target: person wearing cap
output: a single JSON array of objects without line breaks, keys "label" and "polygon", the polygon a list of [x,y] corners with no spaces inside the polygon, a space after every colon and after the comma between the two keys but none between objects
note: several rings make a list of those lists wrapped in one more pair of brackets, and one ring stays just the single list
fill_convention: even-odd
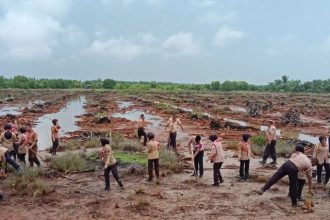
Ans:
[{"label": "person wearing cap", "polygon": [[325,187],[329,180],[330,176],[330,158],[329,160],[330,154],[327,148],[326,137],[324,136],[320,136],[319,139],[320,143],[315,146],[314,149],[313,154],[313,158],[316,158],[317,160],[317,180],[318,184],[321,184],[321,179],[323,166],[325,169],[326,174],[324,182],[324,186]]},{"label": "person wearing cap", "polygon": [[264,151],[263,160],[259,162],[262,164],[266,164],[267,159],[270,155],[271,156],[273,160],[270,164],[276,165],[277,164],[276,159],[277,159],[276,154],[276,147],[275,149],[276,143],[276,128],[274,122],[270,120],[269,122],[269,126],[266,133],[267,137],[267,144]]},{"label": "person wearing cap", "polygon": [[297,190],[298,174],[300,172],[304,172],[308,180],[309,192],[312,192],[312,166],[316,165],[315,160],[310,160],[304,153],[304,147],[301,145],[297,145],[295,148],[296,152],[292,154],[289,160],[284,163],[258,192],[258,194],[262,194],[269,189],[273,185],[285,176],[288,175],[289,177],[289,194],[291,198],[292,206],[295,207],[297,206],[298,188]]},{"label": "person wearing cap", "polygon": [[117,169],[117,162],[113,154],[113,151],[111,147],[110,148],[110,143],[109,139],[105,138],[100,138],[100,143],[101,141],[102,148],[100,152],[100,158],[104,163],[104,172],[105,182],[105,186],[104,190],[109,191],[110,189],[110,176],[109,178],[110,171],[112,172],[113,176],[121,188],[123,188],[123,185],[119,177]]},{"label": "person wearing cap", "polygon": [[140,142],[142,136],[144,137],[144,141],[143,143],[145,147],[147,143],[147,135],[145,131],[145,125],[146,127],[145,123],[146,125],[145,121],[144,114],[141,114],[137,124],[138,130],[138,138]]}]

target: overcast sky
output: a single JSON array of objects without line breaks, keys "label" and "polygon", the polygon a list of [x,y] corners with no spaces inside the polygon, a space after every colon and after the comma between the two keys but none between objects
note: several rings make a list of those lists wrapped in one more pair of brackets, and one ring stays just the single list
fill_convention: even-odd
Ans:
[{"label": "overcast sky", "polygon": [[256,84],[264,84],[285,75],[304,81],[330,78],[330,0],[311,1],[307,0],[159,0],[6,0],[0,0],[0,75],[11,77],[18,74],[40,78],[95,79],[109,78],[132,81],[143,80],[202,83],[218,80],[242,80]]}]

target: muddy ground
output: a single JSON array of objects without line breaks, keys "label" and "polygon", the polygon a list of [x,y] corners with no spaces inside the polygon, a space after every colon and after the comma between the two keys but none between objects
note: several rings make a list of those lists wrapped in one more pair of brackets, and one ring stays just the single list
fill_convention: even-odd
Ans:
[{"label": "muddy ground", "polygon": [[[324,190],[316,188],[316,212],[311,214],[306,214],[300,209],[291,208],[290,200],[287,196],[288,186],[284,183],[277,184],[268,192],[261,196],[254,193],[275,170],[259,166],[258,159],[253,159],[251,169],[252,177],[249,182],[238,182],[238,163],[234,151],[226,150],[227,157],[222,170],[225,181],[219,188],[211,187],[212,179],[211,163],[205,161],[205,176],[200,180],[190,176],[192,169],[186,168],[178,173],[162,170],[163,176],[159,185],[145,182],[146,176],[140,175],[124,175],[123,180],[125,188],[121,190],[113,180],[111,192],[107,193],[103,191],[103,180],[94,173],[68,174],[69,178],[53,177],[45,180],[54,191],[50,195],[34,199],[13,195],[10,187],[0,182],[6,198],[4,202],[0,203],[0,217],[6,219],[142,219],[274,219],[282,218],[287,219],[327,219],[330,215],[330,198]],[[237,141],[243,132],[248,132],[259,135],[260,130],[254,129],[239,130],[222,128],[218,130],[211,130],[209,126],[210,118],[194,118],[189,111],[179,111],[163,107],[158,103],[165,103],[185,109],[190,108],[195,112],[207,113],[220,120],[227,118],[244,121],[256,127],[267,124],[268,119],[274,120],[278,128],[282,130],[282,138],[293,137],[292,133],[301,133],[315,135],[327,134],[327,128],[329,127],[330,95],[293,94],[231,93],[190,93],[182,92],[178,93],[166,92],[130,93],[108,92],[82,92],[63,91],[59,92],[51,91],[0,91],[1,97],[7,97],[10,93],[14,98],[11,102],[3,101],[0,106],[21,104],[26,105],[27,101],[44,100],[53,103],[40,111],[34,112],[27,111],[17,116],[18,120],[21,125],[35,122],[37,118],[47,113],[55,112],[64,107],[71,97],[83,94],[86,98],[85,108],[86,114],[77,116],[80,130],[70,133],[69,137],[86,137],[91,131],[95,135],[114,133],[120,133],[131,139],[136,138],[136,122],[123,118],[111,117],[118,113],[125,113],[136,110],[140,110],[163,120],[155,126],[151,125],[147,130],[155,132],[159,141],[164,145],[167,140],[167,134],[164,130],[164,125],[174,110],[183,123],[184,130],[179,132],[178,137],[179,153],[188,157],[186,145],[190,136],[197,134],[203,134],[204,143],[208,146],[207,135],[211,133],[216,133],[222,137],[225,144],[231,141]],[[261,117],[250,117],[238,109],[245,108],[246,100],[259,100],[263,103],[271,102],[272,107],[264,110]],[[296,126],[290,124],[285,126],[281,124],[280,116],[291,108],[296,108],[301,112],[302,123]],[[111,123],[98,123],[99,115],[109,117]],[[128,107],[121,108],[119,101],[131,102]],[[1,125],[10,119],[1,116]],[[46,157],[46,152],[40,152],[41,157]],[[281,157],[280,164],[285,160]]]}]

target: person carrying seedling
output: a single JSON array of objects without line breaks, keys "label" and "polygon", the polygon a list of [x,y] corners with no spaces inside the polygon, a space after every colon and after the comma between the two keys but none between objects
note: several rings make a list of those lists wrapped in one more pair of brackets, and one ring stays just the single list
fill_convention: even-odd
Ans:
[{"label": "person carrying seedling", "polygon": [[148,158],[148,169],[149,179],[148,177],[147,181],[152,181],[153,179],[153,167],[154,167],[157,181],[159,178],[159,154],[160,146],[159,142],[155,140],[155,135],[151,132],[150,132],[147,134],[148,138],[147,146]]},{"label": "person carrying seedling", "polygon": [[102,147],[100,154],[101,161],[102,160],[104,163],[104,172],[105,182],[105,186],[104,190],[109,191],[110,189],[110,176],[109,178],[110,171],[112,172],[113,176],[121,188],[123,188],[123,185],[118,175],[117,166],[117,162],[115,158],[114,157],[112,148],[110,147],[110,143],[109,139],[105,138],[100,138],[100,140]]},{"label": "person carrying seedling", "polygon": [[144,137],[144,141],[143,143],[145,147],[147,143],[147,135],[145,131],[145,125],[146,127],[145,123],[146,125],[145,121],[144,114],[141,114],[137,124],[138,130],[138,140],[140,141],[142,136]]},{"label": "person carrying seedling", "polygon": [[40,166],[40,161],[39,161],[37,156],[38,148],[37,141],[38,143],[38,135],[33,129],[31,125],[28,125],[27,128],[28,147],[28,158],[30,165],[30,167],[32,167],[34,166],[34,162],[39,168]]},{"label": "person carrying seedling", "polygon": [[240,180],[242,181],[246,181],[249,177],[249,167],[251,155],[251,146],[250,148],[249,138],[252,136],[249,134],[244,134],[242,136],[242,140],[239,142],[238,147],[238,159],[240,162],[240,172],[239,170]]},{"label": "person carrying seedling", "polygon": [[204,149],[203,145],[201,142],[201,137],[202,136],[198,135],[192,138],[191,138],[188,144],[189,151],[192,156],[192,158],[194,162],[194,174],[193,172],[192,176],[197,176],[198,174],[198,169],[199,171],[199,177],[202,178],[203,174],[203,165]]},{"label": "person carrying seedling", "polygon": [[217,135],[213,134],[209,136],[209,140],[212,142],[211,149],[211,154],[209,157],[210,160],[213,164],[213,171],[214,183],[211,185],[215,186],[219,186],[219,182],[222,183],[224,182],[223,178],[221,174],[220,170],[224,161],[224,151],[221,143],[218,139]]},{"label": "person carrying seedling", "polygon": [[165,127],[165,131],[169,126],[169,141],[168,145],[169,149],[171,146],[176,154],[177,152],[176,145],[177,127],[178,126],[180,126],[183,132],[183,127],[180,120],[177,118],[175,114],[173,114],[173,115],[168,121]]},{"label": "person carrying seedling", "polygon": [[308,180],[309,192],[312,193],[312,166],[317,165],[315,160],[310,161],[310,160],[304,153],[304,146],[298,144],[295,148],[296,152],[292,154],[291,158],[284,163],[282,165],[267,182],[258,192],[259,195],[263,194],[266,191],[273,185],[285,176],[288,175],[289,177],[289,194],[291,198],[292,206],[297,208],[297,188],[298,172],[304,172]]},{"label": "person carrying seedling", "polygon": [[330,158],[329,160],[330,154],[327,148],[326,137],[324,136],[320,136],[319,139],[320,143],[315,146],[313,153],[313,158],[316,158],[318,162],[317,163],[317,180],[318,184],[321,184],[321,179],[323,166],[325,169],[326,174],[325,179],[323,185],[325,187],[329,180],[330,176]]},{"label": "person carrying seedling", "polygon": [[270,120],[269,122],[269,126],[266,133],[267,139],[267,144],[264,151],[263,160],[259,162],[262,164],[266,164],[267,159],[270,155],[274,161],[269,164],[275,165],[277,164],[276,159],[276,147],[275,149],[276,143],[276,128],[274,122],[275,121]]},{"label": "person carrying seedling", "polygon": [[53,119],[52,122],[51,132],[52,146],[51,150],[48,152],[51,154],[56,155],[56,152],[59,145],[59,131],[61,127],[60,127],[58,123],[58,119]]},{"label": "person carrying seedling", "polygon": [[[16,136],[14,132],[12,132],[12,126],[10,124],[6,124],[4,127],[4,132],[1,133],[0,138],[0,142],[2,146],[3,147],[7,148],[10,153],[10,155],[11,157],[15,155],[16,155],[15,149],[14,148],[14,144],[16,140]],[[9,137],[10,135],[10,138],[5,138],[8,137]]]}]

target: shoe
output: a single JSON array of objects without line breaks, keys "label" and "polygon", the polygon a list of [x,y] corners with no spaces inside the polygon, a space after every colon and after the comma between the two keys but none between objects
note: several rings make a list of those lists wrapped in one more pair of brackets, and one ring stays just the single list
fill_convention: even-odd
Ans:
[{"label": "shoe", "polygon": [[277,162],[272,162],[270,163],[268,164],[270,165],[277,165]]},{"label": "shoe", "polygon": [[265,192],[264,191],[262,187],[261,189],[257,191],[257,194],[261,195]]},{"label": "shoe", "polygon": [[118,183],[120,187],[120,188],[124,188],[124,186],[120,180]]},{"label": "shoe", "polygon": [[219,183],[213,183],[212,186],[217,187],[219,187]]},{"label": "shoe", "polygon": [[202,178],[203,176],[204,175],[199,175],[199,178]]},{"label": "shoe", "polygon": [[104,191],[110,191],[110,187],[106,187],[105,186]]},{"label": "shoe", "polygon": [[221,179],[219,180],[220,184],[223,183],[225,182],[223,181],[225,180]]},{"label": "shoe", "polygon": [[298,204],[292,204],[293,209],[294,208],[297,208],[298,206]]},{"label": "shoe", "polygon": [[152,179],[148,179],[150,178],[146,179],[147,182],[152,182]]},{"label": "shoe", "polygon": [[259,163],[264,165],[265,164],[267,163],[264,161],[259,161]]},{"label": "shoe", "polygon": [[198,176],[196,175],[198,174],[195,173],[191,174],[191,176]]},{"label": "shoe", "polygon": [[240,178],[239,181],[240,182],[245,182],[245,179],[244,178]]}]

